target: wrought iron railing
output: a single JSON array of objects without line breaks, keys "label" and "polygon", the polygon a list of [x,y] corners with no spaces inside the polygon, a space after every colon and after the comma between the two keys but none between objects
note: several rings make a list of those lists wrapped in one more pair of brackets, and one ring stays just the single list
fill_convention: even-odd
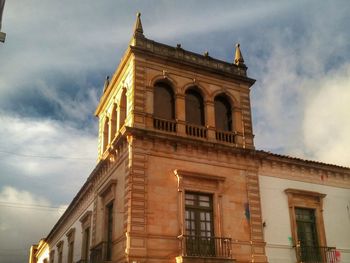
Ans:
[{"label": "wrought iron railing", "polygon": [[153,118],[153,124],[154,128],[160,130],[168,132],[176,132],[177,128],[177,124],[176,121],[172,120],[166,120],[157,118]]},{"label": "wrought iron railing", "polygon": [[186,134],[192,136],[202,138],[207,138],[207,131],[206,127],[203,126],[199,126],[190,124],[186,124]]},{"label": "wrought iron railing", "polygon": [[327,247],[309,246],[297,245],[296,248],[296,252],[298,263],[336,263],[337,261],[336,252],[336,248],[334,247]]},{"label": "wrought iron railing", "polygon": [[213,237],[212,235],[211,237],[193,236],[185,235],[180,237],[182,240],[181,244],[182,246],[182,252],[183,256],[202,257],[228,258],[232,258],[231,245],[231,238]]},{"label": "wrought iron railing", "polygon": [[90,262],[93,263],[101,263],[105,261],[106,260],[107,252],[107,242],[101,242],[98,244],[90,250]]},{"label": "wrought iron railing", "polygon": [[235,134],[233,132],[225,131],[221,131],[217,130],[215,133],[216,135],[216,140],[229,143],[235,143]]}]

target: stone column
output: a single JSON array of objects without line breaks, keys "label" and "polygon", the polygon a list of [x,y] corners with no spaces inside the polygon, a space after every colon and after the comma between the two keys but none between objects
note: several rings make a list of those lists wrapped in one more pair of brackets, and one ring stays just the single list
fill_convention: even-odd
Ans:
[{"label": "stone column", "polygon": [[154,112],[154,87],[150,86],[146,86],[146,93],[145,104],[146,122],[146,127],[149,128],[153,128],[153,117],[152,119]]},{"label": "stone column", "polygon": [[186,131],[185,130],[186,119],[185,102],[185,96],[182,94],[176,94],[175,101],[175,117],[177,121],[177,133],[180,135],[185,135]]},{"label": "stone column", "polygon": [[215,124],[215,111],[214,102],[212,101],[205,101],[205,105],[204,103],[205,109],[206,123],[205,123],[208,130],[208,140],[212,141],[216,141],[216,137],[215,132],[216,129]]},{"label": "stone column", "polygon": [[244,126],[244,122],[241,110],[240,108],[234,108],[232,109],[233,119],[233,130],[236,134],[235,141],[237,145],[242,146],[243,144],[244,136],[244,132],[243,128]]}]

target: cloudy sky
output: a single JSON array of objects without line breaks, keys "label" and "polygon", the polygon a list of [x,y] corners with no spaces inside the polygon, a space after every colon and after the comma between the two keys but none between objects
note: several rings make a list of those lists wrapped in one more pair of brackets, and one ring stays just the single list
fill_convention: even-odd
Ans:
[{"label": "cloudy sky", "polygon": [[78,0],[74,1],[12,0],[6,2],[3,16],[2,31],[7,33],[6,43],[0,45],[0,263],[27,262],[28,246],[45,236],[57,220],[96,164],[97,150],[97,120],[93,114],[101,93],[105,76],[113,74],[130,39],[136,13],[140,10],[146,37],[174,46],[180,42],[183,48],[198,53],[209,51],[210,55],[229,62],[233,61],[235,43],[240,41],[249,76],[257,80],[251,92],[256,148],[284,154],[350,167],[350,51],[350,1],[175,1],[112,1]]}]

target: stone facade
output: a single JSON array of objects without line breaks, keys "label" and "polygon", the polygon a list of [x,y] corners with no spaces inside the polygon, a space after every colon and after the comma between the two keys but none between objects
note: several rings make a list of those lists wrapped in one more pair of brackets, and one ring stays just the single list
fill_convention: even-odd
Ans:
[{"label": "stone facade", "polygon": [[[273,197],[265,187],[268,178],[297,181],[316,185],[326,185],[347,190],[345,196],[349,194],[350,182],[350,169],[277,155],[255,150],[253,138],[250,98],[250,89],[255,81],[247,76],[247,70],[238,44],[232,64],[212,58],[208,54],[200,55],[182,49],[180,45],[172,47],[150,40],[144,36],[140,17],[138,15],[133,36],[117,70],[110,80],[106,80],[102,97],[95,113],[99,120],[98,163],[66,211],[46,238],[48,262],[130,262],[134,263],[149,262],[268,262],[269,258],[276,263],[276,251],[271,250],[273,242],[266,245],[264,236],[271,227],[282,225],[294,231],[287,252],[281,257],[287,259],[289,254],[292,263],[298,258],[292,247],[297,245],[298,233],[290,227],[294,213],[293,196],[308,196],[306,192],[298,192],[295,183],[283,190],[285,199],[280,200],[287,208],[289,222],[272,219],[266,223],[268,216],[261,210],[271,211],[268,205]],[[173,105],[172,118],[164,119],[157,116],[159,102],[156,98],[157,84],[168,95]],[[197,110],[202,117],[200,125],[188,121]],[[326,246],[327,231],[319,230],[322,245]],[[198,104],[198,108],[188,108],[191,99]],[[224,131],[217,128],[220,122],[226,122]],[[225,111],[226,118],[216,114],[220,109]],[[311,195],[312,186],[308,191],[309,196],[322,196],[322,193]],[[318,228],[327,227],[325,221]],[[275,234],[268,233],[269,238]]]}]

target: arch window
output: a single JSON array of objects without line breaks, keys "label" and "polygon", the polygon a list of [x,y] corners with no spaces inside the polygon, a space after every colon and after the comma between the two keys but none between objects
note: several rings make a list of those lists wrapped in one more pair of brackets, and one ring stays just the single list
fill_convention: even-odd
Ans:
[{"label": "arch window", "polygon": [[122,96],[121,94],[120,107],[120,113],[119,115],[120,119],[120,123],[119,128],[121,128],[125,123],[125,122],[127,115],[127,104],[126,89],[123,89]]},{"label": "arch window", "polygon": [[161,82],[156,84],[154,88],[154,116],[157,118],[165,119],[167,120],[171,120],[175,119],[175,106],[174,93],[172,89],[168,84]]},{"label": "arch window", "polygon": [[219,95],[214,98],[215,115],[215,122],[216,128],[217,130],[226,131],[232,131],[232,109],[231,104],[228,99],[225,95]]},{"label": "arch window", "polygon": [[205,126],[204,107],[203,99],[201,95],[195,88],[191,88],[186,91],[185,96],[185,100],[186,106],[185,104],[186,118],[186,122],[192,124],[200,126]]},{"label": "arch window", "polygon": [[117,106],[118,105],[114,104],[112,109],[111,118],[111,124],[110,122],[111,128],[110,126],[111,133],[110,133],[111,135],[111,140],[110,138],[111,142],[115,136],[115,135],[117,131]]},{"label": "arch window", "polygon": [[103,152],[107,149],[108,141],[109,125],[109,119],[110,118],[106,117],[104,122],[103,135],[103,149],[102,153]]}]

